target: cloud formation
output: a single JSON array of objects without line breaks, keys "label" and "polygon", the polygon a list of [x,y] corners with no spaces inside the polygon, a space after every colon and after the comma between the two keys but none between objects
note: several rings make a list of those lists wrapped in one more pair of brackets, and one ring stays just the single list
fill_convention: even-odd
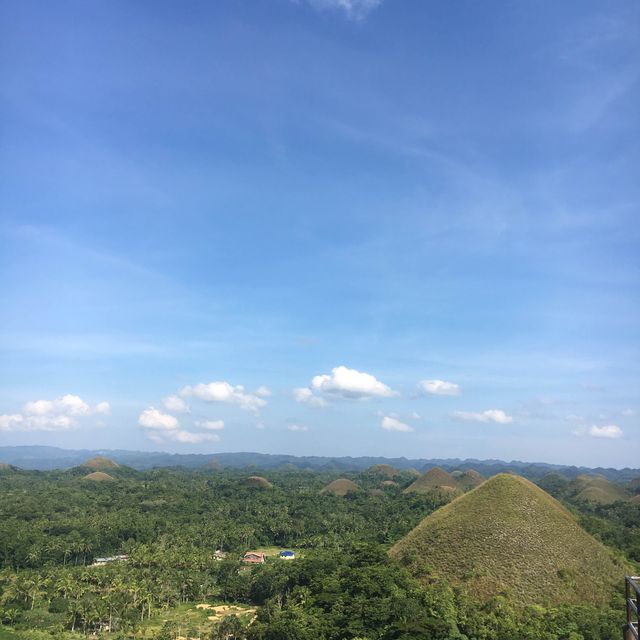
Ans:
[{"label": "cloud formation", "polygon": [[0,431],[8,432],[13,431],[57,431],[68,430],[78,427],[80,419],[97,414],[106,415],[110,413],[110,404],[104,400],[92,407],[79,396],[71,394],[67,394],[53,400],[39,400],[27,402],[23,407],[21,413],[0,415]]},{"label": "cloud formation", "polygon": [[169,411],[177,413],[185,413],[189,411],[189,408],[187,404],[182,398],[177,395],[173,394],[166,397],[162,399],[162,403],[165,408]]},{"label": "cloud formation", "polygon": [[174,430],[179,428],[179,422],[173,415],[165,414],[153,407],[149,407],[141,413],[138,419],[138,424],[146,429],[161,430],[167,431]]},{"label": "cloud formation", "polygon": [[418,383],[418,388],[424,393],[434,395],[456,396],[460,394],[460,386],[456,383],[435,379],[433,380],[423,380]]},{"label": "cloud formation", "polygon": [[491,409],[481,412],[473,412],[457,411],[452,414],[455,418],[466,421],[472,421],[486,423],[492,422],[499,424],[508,424],[512,422],[513,418],[500,409]]},{"label": "cloud formation", "polygon": [[348,18],[357,20],[364,19],[370,13],[382,4],[382,0],[307,0],[307,3],[316,9],[322,11],[332,10],[337,11],[341,11],[345,13]]},{"label": "cloud formation", "polygon": [[387,431],[406,432],[410,432],[414,430],[412,427],[402,422],[398,419],[394,417],[390,416],[384,416],[381,422],[381,427]]},{"label": "cloud formation", "polygon": [[225,425],[223,420],[205,420],[201,421],[197,421],[193,424],[202,429],[209,430],[223,430]]},{"label": "cloud formation", "polygon": [[390,388],[370,374],[341,366],[332,369],[331,375],[316,375],[311,382],[311,388],[316,391],[337,395],[347,398],[391,397],[397,394]]},{"label": "cloud formation", "polygon": [[296,432],[304,432],[309,431],[309,427],[305,425],[293,424],[287,427],[289,431]]},{"label": "cloud formation", "polygon": [[[219,441],[220,437],[216,434],[205,432],[193,432],[183,429],[177,419],[172,415],[164,413],[153,407],[149,407],[140,414],[138,422],[145,430],[146,436],[152,441],[159,445],[171,441],[183,444],[196,444]],[[225,426],[222,421],[204,421],[195,423],[196,426],[207,431],[221,429]]]},{"label": "cloud formation", "polygon": [[[182,397],[194,397],[206,402],[216,402],[234,404],[238,406],[242,409],[253,413],[257,413],[259,409],[266,405],[266,401],[257,395],[247,392],[242,385],[232,385],[225,381],[218,381],[209,383],[201,383],[194,386],[187,386],[182,389],[179,394]],[[263,393],[266,388],[261,387]]]},{"label": "cloud formation", "polygon": [[293,391],[293,395],[296,402],[309,405],[315,407],[322,407],[326,406],[326,401],[321,397],[314,394],[311,389],[304,387],[299,388],[295,388]]},{"label": "cloud formation", "polygon": [[588,433],[589,435],[596,438],[617,439],[623,437],[623,432],[621,428],[616,425],[605,425],[600,427],[595,425],[590,427]]}]

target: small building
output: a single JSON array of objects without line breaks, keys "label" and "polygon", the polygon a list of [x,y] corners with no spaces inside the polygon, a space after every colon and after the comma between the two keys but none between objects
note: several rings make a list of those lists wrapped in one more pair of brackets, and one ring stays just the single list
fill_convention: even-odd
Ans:
[{"label": "small building", "polygon": [[285,560],[291,560],[295,559],[295,554],[293,551],[289,550],[284,550],[279,553],[279,558]]},{"label": "small building", "polygon": [[214,556],[215,560],[220,561],[226,559],[227,555],[227,553],[221,550],[217,550],[214,552]]},{"label": "small building", "polygon": [[243,555],[242,562],[249,564],[261,564],[265,562],[265,554],[260,552],[248,552]]}]

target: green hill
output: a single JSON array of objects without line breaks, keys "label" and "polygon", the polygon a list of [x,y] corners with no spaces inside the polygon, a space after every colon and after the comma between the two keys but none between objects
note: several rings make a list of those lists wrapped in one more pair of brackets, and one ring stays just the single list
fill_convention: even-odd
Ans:
[{"label": "green hill", "polygon": [[428,493],[436,490],[440,490],[447,493],[453,493],[458,487],[455,478],[441,468],[435,467],[419,477],[409,486],[403,491],[406,493],[412,492],[421,493]]},{"label": "green hill", "polygon": [[602,476],[596,475],[583,475],[577,477],[574,481],[570,483],[569,489],[575,500],[600,504],[610,504],[617,501],[625,501],[629,499],[629,494],[621,487],[611,482]]},{"label": "green hill", "polygon": [[338,496],[344,496],[348,493],[360,491],[360,487],[352,481],[348,479],[341,478],[331,482],[322,489],[320,493],[332,493]]},{"label": "green hill", "polygon": [[417,578],[426,581],[436,578],[445,578],[450,583],[464,585],[469,592],[484,599],[500,594],[522,603],[554,604],[587,602],[600,605],[608,601],[613,587],[630,568],[623,565],[610,551],[581,528],[572,514],[553,498],[531,482],[515,475],[499,474],[431,514],[391,549],[390,554],[406,565]]}]

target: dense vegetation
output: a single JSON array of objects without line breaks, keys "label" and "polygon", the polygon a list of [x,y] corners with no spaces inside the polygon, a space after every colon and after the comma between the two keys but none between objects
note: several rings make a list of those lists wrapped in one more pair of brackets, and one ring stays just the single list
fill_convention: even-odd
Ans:
[{"label": "dense vegetation", "polygon": [[[0,639],[78,638],[89,635],[111,638],[247,638],[251,640],[393,639],[448,638],[490,640],[619,639],[623,608],[613,592],[611,606],[522,606],[501,596],[480,603],[462,588],[440,580],[418,583],[402,564],[388,557],[388,549],[449,498],[439,493],[402,493],[413,480],[411,474],[393,476],[397,484],[388,484],[388,472],[350,475],[362,490],[342,496],[319,491],[338,476],[297,471],[261,472],[272,486],[245,481],[252,473],[159,469],[140,473],[122,466],[108,469],[114,482],[85,481],[86,467],[63,472],[24,472],[4,469],[0,479]],[[604,514],[591,507],[579,511],[589,529],[620,550],[631,551],[621,541],[637,535],[640,524],[640,508],[620,503]],[[294,548],[294,562],[270,557],[264,565],[248,568],[240,562],[245,550]],[[236,603],[245,615],[217,617],[196,604]],[[129,560],[91,567],[95,557],[128,553]],[[217,548],[228,552],[224,561],[215,557]]]}]

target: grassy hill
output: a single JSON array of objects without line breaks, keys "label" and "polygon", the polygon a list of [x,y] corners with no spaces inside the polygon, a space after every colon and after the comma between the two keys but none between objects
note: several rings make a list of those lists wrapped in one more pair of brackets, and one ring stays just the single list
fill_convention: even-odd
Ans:
[{"label": "grassy hill", "polygon": [[370,476],[374,476],[387,479],[392,479],[398,475],[399,475],[399,471],[391,465],[387,464],[379,464],[369,467],[364,473]]},{"label": "grassy hill", "polygon": [[446,492],[454,492],[458,487],[456,480],[449,473],[438,467],[434,467],[419,477],[410,485],[405,489],[405,493],[413,492],[420,493],[428,493],[437,489]]},{"label": "grassy hill", "polygon": [[272,484],[265,478],[260,476],[250,476],[243,481],[244,486],[255,489],[268,489],[272,488]]},{"label": "grassy hill", "polygon": [[457,484],[462,490],[467,491],[479,486],[484,481],[484,477],[480,473],[473,469],[469,469],[456,474],[452,474]]},{"label": "grassy hill", "polygon": [[569,490],[572,494],[575,500],[600,504],[610,504],[617,501],[624,501],[629,499],[630,495],[621,487],[611,482],[602,476],[596,475],[581,475],[569,484]]},{"label": "grassy hill", "polygon": [[344,478],[340,478],[331,482],[322,489],[320,493],[332,493],[338,496],[345,496],[347,493],[360,491],[360,487],[352,481]]},{"label": "grassy hill", "polygon": [[96,456],[85,461],[81,466],[89,469],[98,470],[106,470],[115,469],[119,467],[117,463],[110,459],[106,457],[102,456]]},{"label": "grassy hill", "polygon": [[625,572],[630,570],[605,547],[582,529],[572,514],[553,498],[531,482],[514,475],[500,474],[431,514],[391,549],[390,554],[407,566],[414,575],[425,582],[441,577],[452,583],[464,585],[470,592],[483,599],[502,593],[521,603],[553,604],[586,602],[601,605],[609,600],[613,586],[618,585]]},{"label": "grassy hill", "polygon": [[104,472],[100,471],[95,471],[83,477],[82,480],[88,481],[99,482],[107,482],[114,481],[114,478],[110,475]]}]

